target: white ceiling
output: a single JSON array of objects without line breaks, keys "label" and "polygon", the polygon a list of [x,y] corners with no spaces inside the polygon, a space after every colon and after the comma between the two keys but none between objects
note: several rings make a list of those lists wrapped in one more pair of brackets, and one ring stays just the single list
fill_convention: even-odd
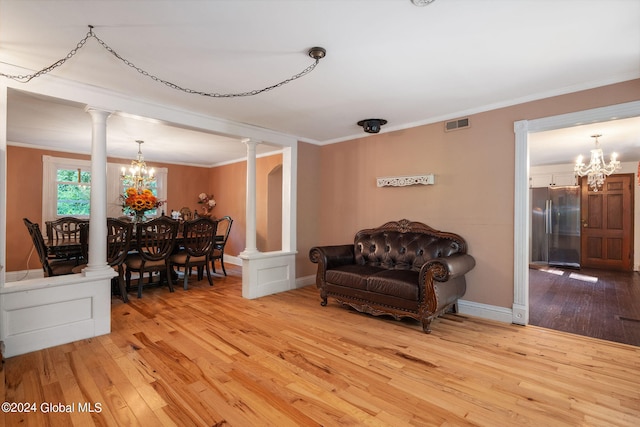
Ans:
[{"label": "white ceiling", "polygon": [[[328,54],[310,74],[276,89],[252,97],[217,99],[179,92],[142,75],[113,57],[91,37],[75,56],[50,74],[182,110],[275,130],[312,143],[329,143],[366,135],[355,122],[375,116],[388,120],[383,132],[459,117],[477,112],[640,77],[640,0],[438,0],[425,7],[415,7],[410,0],[173,0],[83,0],[0,0],[0,73],[18,67],[37,71],[64,57],[85,36],[91,23],[97,36],[130,62],[161,78],[195,90],[221,93],[240,92],[267,87],[302,71],[314,61],[306,54],[312,46],[323,46]],[[245,148],[239,141],[119,114],[109,119],[109,155],[130,159],[138,149],[133,140],[144,139],[143,153],[148,160],[209,165],[244,157]],[[72,151],[88,152],[86,130],[91,126],[81,106],[11,90],[9,100],[8,140],[24,144],[63,146]],[[548,143],[556,150],[565,146],[568,152],[555,154],[552,163],[573,162],[577,154],[588,155],[593,130],[576,127],[571,135],[552,134]],[[616,149],[624,162],[627,144],[638,161],[638,123],[632,122],[628,137],[618,139],[616,147],[609,146],[614,130],[598,129],[605,154]],[[274,147],[258,147],[264,152]]]},{"label": "white ceiling", "polygon": [[590,156],[590,150],[595,147],[595,140],[592,135],[602,135],[597,139],[607,162],[612,153],[616,153],[621,162],[633,162],[640,161],[640,117],[628,118],[537,133],[529,134],[530,152],[530,164],[534,166],[568,163],[574,163],[581,154],[587,163]]}]

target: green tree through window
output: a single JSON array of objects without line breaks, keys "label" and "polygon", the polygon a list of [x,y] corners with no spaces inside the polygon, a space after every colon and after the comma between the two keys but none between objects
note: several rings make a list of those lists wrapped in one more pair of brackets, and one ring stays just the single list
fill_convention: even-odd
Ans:
[{"label": "green tree through window", "polygon": [[84,171],[80,169],[57,169],[56,181],[57,195],[56,214],[60,216],[75,216],[79,217],[86,216],[88,217],[90,213],[90,197],[91,175],[90,171]]}]

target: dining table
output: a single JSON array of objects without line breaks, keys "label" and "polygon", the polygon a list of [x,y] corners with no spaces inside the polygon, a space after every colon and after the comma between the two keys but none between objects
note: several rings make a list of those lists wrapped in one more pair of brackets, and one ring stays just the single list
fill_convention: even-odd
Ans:
[{"label": "dining table", "polygon": [[81,243],[79,237],[77,238],[71,238],[63,240],[57,240],[47,239],[46,242],[47,249],[50,256],[57,259],[68,259],[79,258],[82,256]]},{"label": "dining table", "polygon": [[[46,240],[47,249],[50,256],[57,259],[74,259],[72,258],[80,259],[82,256],[82,246],[79,238],[70,238],[68,239],[55,241],[51,239]],[[176,248],[179,248],[183,246],[184,237],[180,231],[176,238]],[[136,249],[136,240],[134,235],[130,242],[129,251],[133,253]],[[215,238],[216,241],[223,241],[224,236],[218,234]]]}]

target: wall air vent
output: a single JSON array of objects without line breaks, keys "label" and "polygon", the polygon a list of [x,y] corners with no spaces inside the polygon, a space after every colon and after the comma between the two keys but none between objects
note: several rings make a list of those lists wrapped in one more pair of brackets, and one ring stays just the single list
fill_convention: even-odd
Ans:
[{"label": "wall air vent", "polygon": [[470,124],[469,118],[464,118],[462,119],[454,120],[446,122],[445,123],[445,132],[467,128],[471,125]]}]

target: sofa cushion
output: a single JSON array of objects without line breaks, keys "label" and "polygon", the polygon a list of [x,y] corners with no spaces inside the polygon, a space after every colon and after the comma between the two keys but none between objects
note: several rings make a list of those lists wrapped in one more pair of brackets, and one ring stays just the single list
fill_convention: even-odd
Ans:
[{"label": "sofa cushion", "polygon": [[383,268],[374,266],[350,264],[351,265],[345,265],[332,269],[326,271],[326,281],[337,285],[367,290],[367,278],[372,275],[386,270]]},{"label": "sofa cushion", "polygon": [[419,272],[411,270],[385,270],[368,277],[366,281],[366,289],[371,292],[375,292],[381,294],[394,296],[410,300],[417,301],[419,296],[418,281]]}]

